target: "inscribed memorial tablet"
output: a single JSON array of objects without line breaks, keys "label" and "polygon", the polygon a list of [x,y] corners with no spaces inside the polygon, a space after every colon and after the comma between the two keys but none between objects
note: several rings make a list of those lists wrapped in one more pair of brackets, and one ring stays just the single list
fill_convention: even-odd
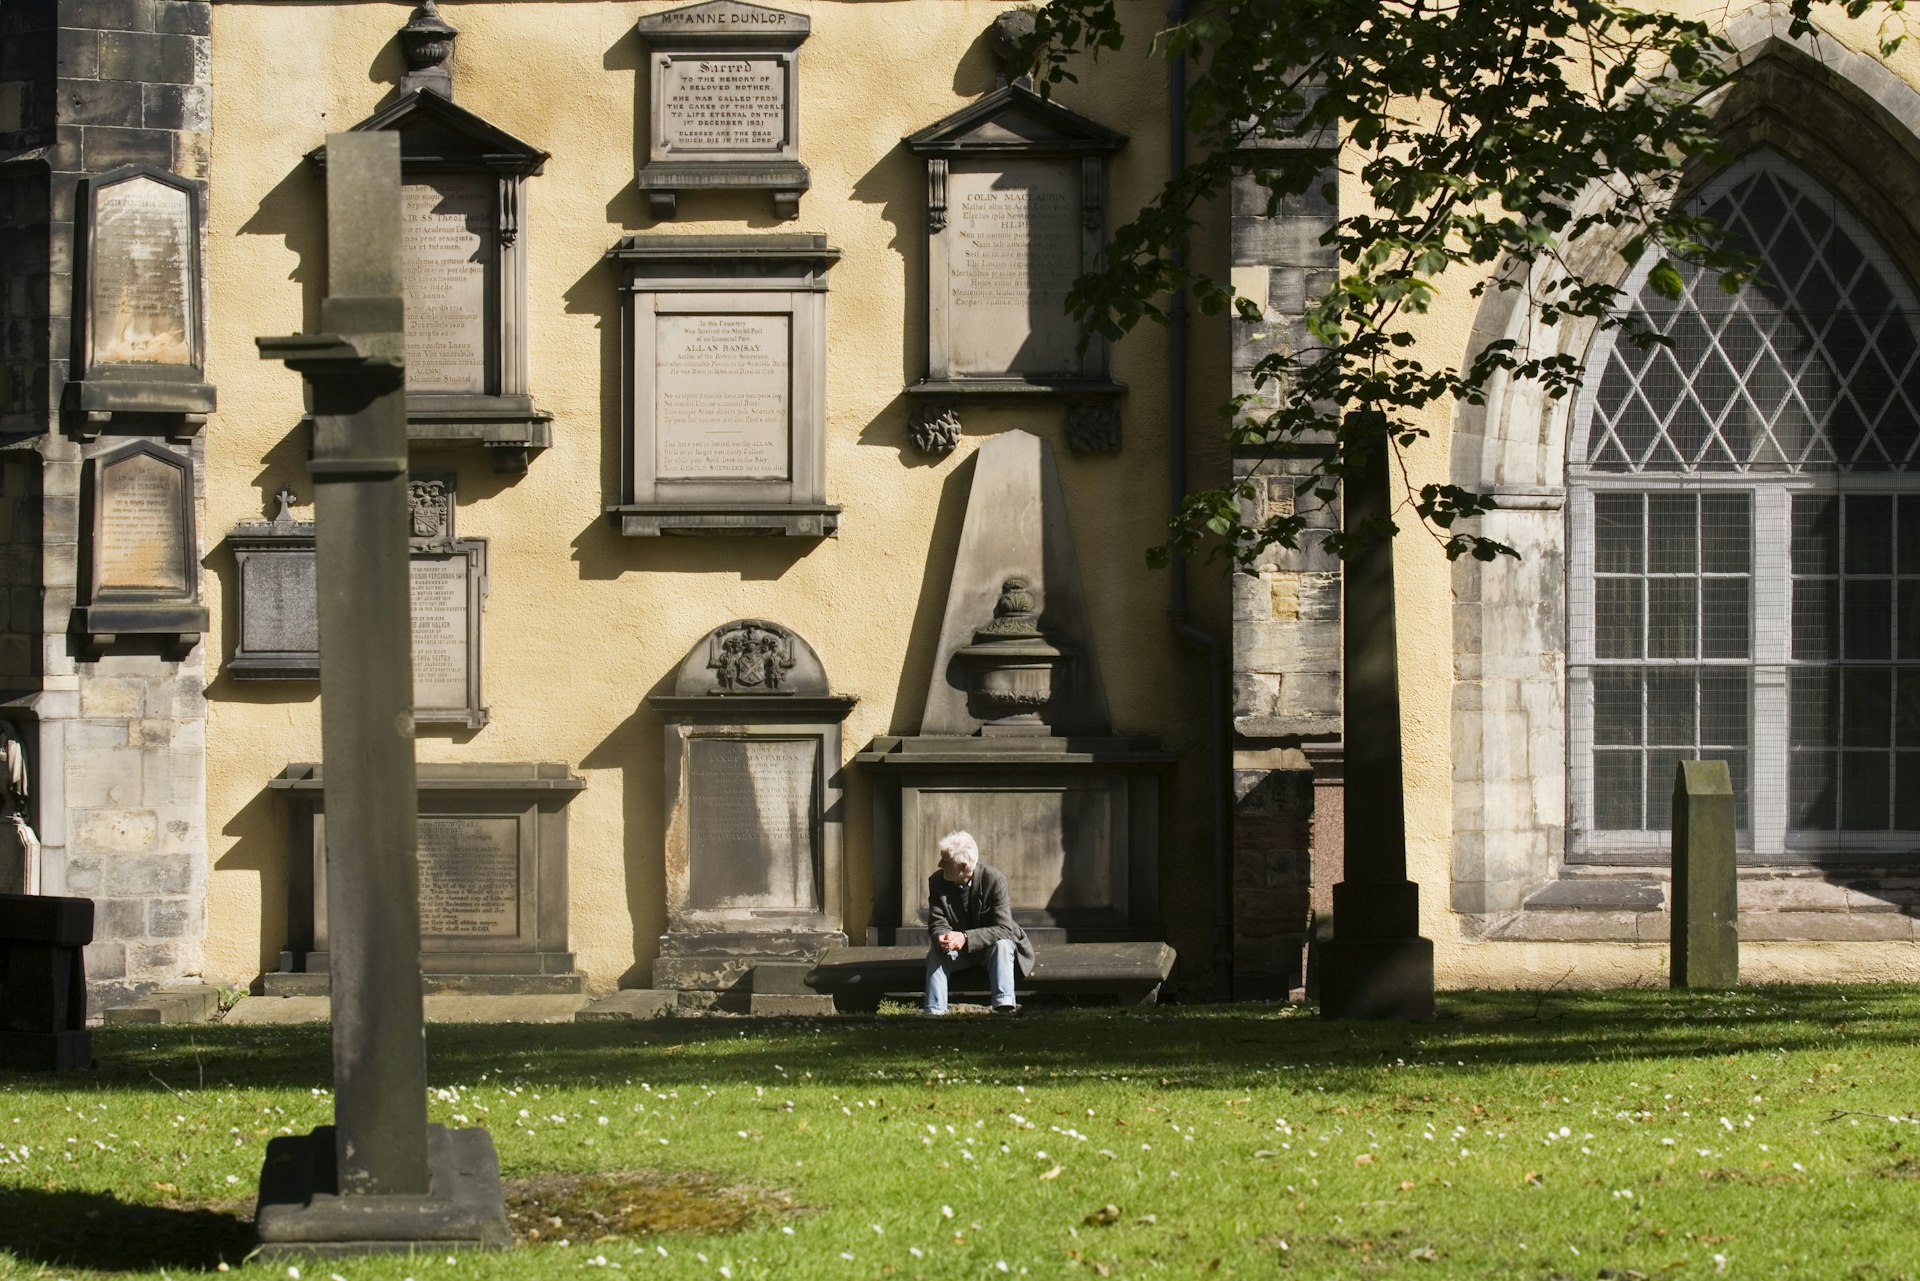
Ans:
[{"label": "inscribed memorial tablet", "polygon": [[135,452],[109,462],[101,469],[97,497],[100,512],[95,581],[97,593],[134,592],[184,598],[194,595],[184,537],[184,508],[187,501],[185,470],[146,452]]},{"label": "inscribed memorial tablet", "polygon": [[777,153],[790,142],[788,111],[790,62],[781,55],[705,54],[663,58],[657,73],[661,78],[659,96],[662,118],[658,131],[662,155],[713,153]]},{"label": "inscribed memorial tablet", "polygon": [[168,365],[193,365],[192,327],[191,248],[194,229],[190,195],[185,191],[141,175],[99,188],[94,201],[91,258],[92,364],[146,363]]},{"label": "inscribed memorial tablet", "polygon": [[952,169],[949,180],[949,321],[954,375],[1070,375],[1079,371],[1078,331],[1065,312],[1065,296],[1080,272],[1081,248],[1077,186],[1072,169],[1052,159],[1007,160],[990,170]]},{"label": "inscribed memorial tablet", "polygon": [[662,314],[657,319],[655,396],[656,475],[663,479],[786,479],[790,473],[790,318],[784,314]]},{"label": "inscribed memorial tablet", "polygon": [[243,613],[240,625],[245,647],[249,652],[316,654],[318,650],[317,564],[312,551],[296,551],[269,555],[254,554],[241,564]]},{"label": "inscribed memorial tablet", "polygon": [[689,901],[695,909],[745,907],[819,910],[819,894],[815,871],[817,740],[737,739],[698,736],[687,743],[690,805]]},{"label": "inscribed memorial tablet", "polygon": [[493,256],[494,222],[498,183],[490,174],[446,174],[402,186],[402,285],[404,298],[407,384],[410,391],[487,394],[488,294],[489,262]]},{"label": "inscribed memorial tablet", "polygon": [[470,938],[514,938],[521,934],[519,820],[513,817],[466,817],[421,815],[418,822],[418,855],[422,936]]},{"label": "inscribed memorial tablet", "polygon": [[469,561],[465,555],[415,555],[410,562],[414,700],[416,711],[468,708],[470,662]]}]

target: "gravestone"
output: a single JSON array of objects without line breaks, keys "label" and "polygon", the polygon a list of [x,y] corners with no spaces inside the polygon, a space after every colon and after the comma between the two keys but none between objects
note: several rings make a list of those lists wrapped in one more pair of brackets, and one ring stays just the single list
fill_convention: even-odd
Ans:
[{"label": "gravestone", "polygon": [[[478,729],[489,720],[482,687],[482,621],[488,582],[488,541],[454,537],[455,502],[451,474],[415,474],[408,486],[410,624],[413,664],[415,721],[424,724],[450,724]],[[279,511],[271,522],[248,522],[235,526],[227,540],[235,555],[238,574],[238,642],[224,669],[238,680],[300,681],[319,678],[319,632],[314,523],[293,518],[290,492],[285,490]]]},{"label": "gravestone", "polygon": [[926,883],[938,863],[937,840],[956,828],[973,832],[987,862],[1007,874],[1013,913],[1037,942],[1103,942],[1151,939],[1158,934],[1159,776],[1174,759],[1153,737],[1114,734],[1098,660],[1098,647],[1051,448],[1032,434],[1013,430],[995,437],[979,449],[918,735],[877,737],[855,759],[872,769],[875,906],[868,944],[925,943]]},{"label": "gravestone", "polygon": [[215,390],[204,381],[205,358],[200,263],[201,185],[150,165],[126,165],[81,181],[75,294],[80,311],[74,331],[74,375],[66,392],[78,434],[89,439],[119,416],[164,417],[166,434],[180,439],[197,432],[215,406]]},{"label": "gravestone", "polygon": [[841,724],[856,700],[832,694],[818,655],[796,631],[762,619],[739,619],[710,631],[690,650],[676,673],[671,694],[649,696],[648,706],[664,718],[667,828],[665,850],[667,928],[654,969],[655,987],[717,993],[737,990],[757,964],[811,961],[827,948],[844,943]]},{"label": "gravestone", "polygon": [[75,628],[83,652],[94,656],[126,635],[158,638],[169,657],[185,656],[206,630],[209,613],[198,597],[199,572],[193,509],[193,468],[191,458],[143,441],[88,459],[86,496],[89,507],[88,567],[84,602],[76,612]]},{"label": "gravestone", "polygon": [[306,379],[313,407],[317,582],[328,611],[322,630],[322,749],[334,792],[326,880],[334,980],[330,991],[335,1125],[269,1140],[255,1215],[258,1255],[273,1258],[510,1244],[498,1158],[485,1129],[451,1130],[427,1123],[417,855],[418,831],[407,614],[408,516],[403,302],[400,293],[400,138],[390,133],[330,134],[327,206],[328,273],[319,334],[258,339],[264,357],[283,360]]},{"label": "gravestone", "polygon": [[1677,764],[1672,803],[1671,987],[1678,988],[1725,988],[1739,985],[1739,946],[1737,922],[1736,810],[1729,767],[1725,761],[1687,760]]},{"label": "gravestone", "polygon": [[92,1066],[91,1034],[86,1028],[86,992],[83,948],[93,939],[94,905],[90,899],[6,893],[0,895],[0,1067],[37,1071],[82,1070]]},{"label": "gravestone", "polygon": [[660,221],[676,218],[678,193],[721,190],[767,190],[779,218],[797,218],[800,195],[810,187],[810,174],[799,158],[799,46],[810,33],[809,17],[734,0],[711,1],[641,17],[637,30],[649,53],[650,135],[648,161],[637,176],[637,185],[648,197],[652,216]]},{"label": "gravestone", "polygon": [[822,236],[634,236],[623,239],[607,255],[621,265],[628,359],[623,366],[623,501],[606,509],[626,537],[712,533],[819,537],[837,534],[840,507],[826,502],[825,384],[827,271],[840,256]]},{"label": "gravestone", "polygon": [[1069,441],[1077,451],[1118,449],[1118,398],[1125,390],[1108,376],[1108,346],[1096,335],[1085,342],[1064,304],[1075,279],[1100,267],[1106,248],[1108,161],[1127,139],[1016,82],[909,136],[904,143],[926,166],[926,197],[928,344],[924,377],[907,389],[917,404],[910,430],[917,447],[940,454],[953,448],[960,415],[969,402],[1042,399],[1059,402],[1067,411]]},{"label": "gravestone", "polygon": [[[421,968],[430,989],[498,994],[571,994],[584,990],[568,941],[568,804],[586,785],[560,763],[427,763],[416,766]],[[327,992],[333,964],[329,907],[326,778],[321,765],[291,763],[268,786],[287,801],[289,818],[288,941],[276,971],[262,980],[268,995],[315,995]]]},{"label": "gravestone", "polygon": [[[527,180],[542,173],[548,155],[451,101],[451,73],[445,65],[456,31],[426,10],[402,31],[403,44],[433,48],[437,59],[409,54],[418,65],[397,99],[354,127],[354,132],[393,132],[402,144],[401,290],[406,306],[406,368],[408,439],[421,446],[485,448],[496,473],[518,473],[551,444],[551,414],[537,408],[531,396],[527,309]],[[322,172],[328,167],[324,147],[307,157]]]}]

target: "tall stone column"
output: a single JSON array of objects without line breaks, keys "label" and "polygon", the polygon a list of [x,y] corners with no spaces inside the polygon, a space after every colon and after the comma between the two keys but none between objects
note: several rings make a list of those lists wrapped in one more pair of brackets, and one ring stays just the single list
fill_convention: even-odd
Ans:
[{"label": "tall stone column", "polygon": [[328,295],[321,304],[321,334],[259,339],[264,357],[282,359],[308,381],[314,422],[313,450],[328,877],[335,1125],[269,1143],[255,1220],[262,1251],[271,1256],[408,1250],[420,1244],[498,1246],[508,1242],[497,1156],[485,1129],[448,1130],[427,1124],[416,834],[417,800],[410,655],[407,466],[400,255],[400,138],[396,132],[330,134],[327,146]]},{"label": "tall stone column", "polygon": [[[1392,538],[1383,536],[1344,563],[1343,631],[1346,800],[1344,807],[1344,879],[1333,887],[1333,939],[1322,947],[1319,986],[1322,1012],[1328,1017],[1425,1020],[1434,1017],[1433,943],[1419,935],[1419,886],[1407,879],[1407,871]],[[1392,445],[1383,433],[1374,439],[1363,468],[1345,484],[1344,515],[1349,531],[1389,519],[1393,508]]]}]

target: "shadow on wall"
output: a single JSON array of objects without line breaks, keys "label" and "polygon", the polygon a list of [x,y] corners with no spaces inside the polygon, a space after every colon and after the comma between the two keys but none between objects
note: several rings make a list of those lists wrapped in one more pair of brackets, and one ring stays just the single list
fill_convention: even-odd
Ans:
[{"label": "shadow on wall", "polygon": [[299,259],[288,278],[301,288],[302,303],[300,332],[319,332],[320,308],[326,277],[325,201],[323,180],[302,159],[266,194],[252,216],[240,227],[240,235],[278,236]]},{"label": "shadow on wall", "polygon": [[637,707],[581,759],[578,768],[616,774],[621,780],[621,857],[628,914],[632,925],[632,964],[614,980],[619,988],[652,986],[652,963],[666,928],[664,851],[665,847],[664,773],[661,718],[647,707],[645,697],[672,691],[675,670],[670,667],[637,702]]},{"label": "shadow on wall", "polygon": [[967,457],[943,482],[933,524],[926,562],[919,576],[919,596],[913,607],[912,622],[894,696],[888,732],[898,735],[918,734],[923,717],[945,614],[946,601],[977,462],[977,453]]},{"label": "shadow on wall", "polygon": [[[213,871],[224,874],[251,873],[258,882],[260,910],[258,972],[263,974],[278,969],[280,952],[288,945],[289,875],[289,818],[285,806],[279,803],[263,778],[257,792],[231,816],[220,832],[232,841],[227,851],[214,861]],[[261,768],[279,769],[270,762],[261,762]],[[317,686],[312,694],[317,702]]]}]

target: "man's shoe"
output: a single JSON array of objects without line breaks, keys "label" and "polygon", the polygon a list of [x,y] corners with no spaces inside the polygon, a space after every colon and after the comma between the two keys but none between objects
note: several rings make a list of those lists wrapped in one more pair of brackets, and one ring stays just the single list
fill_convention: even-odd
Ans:
[{"label": "man's shoe", "polygon": [[1019,1015],[1021,1007],[1016,1004],[993,1005],[993,1013],[997,1015]]}]

